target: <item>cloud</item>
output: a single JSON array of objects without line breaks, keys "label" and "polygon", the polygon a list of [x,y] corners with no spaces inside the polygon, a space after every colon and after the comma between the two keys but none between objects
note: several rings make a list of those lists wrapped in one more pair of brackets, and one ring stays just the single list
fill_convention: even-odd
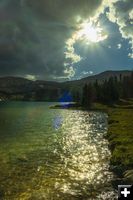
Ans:
[{"label": "cloud", "polygon": [[[25,76],[28,74],[32,74],[36,76],[41,79],[51,79],[51,77],[66,77],[68,74],[68,78],[74,74],[74,68],[70,65],[80,61],[81,57],[75,53],[74,49],[70,49],[66,53],[66,43],[76,30],[78,23],[81,23],[81,21],[94,15],[101,4],[102,0],[98,1],[96,0],[92,1],[84,0],[48,0],[50,1],[42,0],[0,0],[0,20],[1,24],[0,37],[0,52],[2,52],[4,47],[4,52],[0,56],[0,75],[14,75]],[[65,63],[69,63],[69,65],[65,65]],[[3,71],[3,66],[5,68]]]},{"label": "cloud", "polygon": [[85,75],[92,75],[93,73],[93,71],[83,71],[82,74]]},{"label": "cloud", "polygon": [[119,26],[119,30],[121,34],[124,39],[128,39],[131,46],[130,50],[132,51],[127,55],[131,58],[133,58],[133,1],[131,0],[122,0],[120,1],[116,0],[114,3],[110,4],[109,9],[108,13],[107,11],[107,16],[109,19],[111,21],[115,23]]},{"label": "cloud", "polygon": [[64,74],[65,75],[61,76],[52,75],[51,78],[54,79],[61,81],[68,80],[72,78],[75,74],[75,70],[74,70],[73,66],[68,66],[66,69],[65,67]]},{"label": "cloud", "polygon": [[128,56],[133,59],[133,53],[129,53]]},{"label": "cloud", "polygon": [[65,56],[65,58],[67,62],[64,63],[65,66],[73,65],[73,64],[81,61],[82,60],[81,56],[76,54],[75,52],[74,45],[77,39],[77,37],[75,33],[72,37],[73,38],[69,38],[66,42],[66,46],[64,47],[66,47],[66,51],[64,52]]},{"label": "cloud", "polygon": [[70,25],[74,26],[74,25],[77,21],[77,19],[80,15],[81,19],[83,18],[87,18],[95,14],[98,7],[101,5],[102,1],[102,0],[97,1],[97,0],[90,1],[90,0],[49,0],[50,1],[42,0],[37,0],[39,1],[33,0],[25,0],[25,4],[30,8],[32,8],[33,12],[39,17],[43,20],[46,19],[46,20],[62,22],[64,25],[64,23],[70,26]]},{"label": "cloud", "polygon": [[117,49],[121,49],[122,45],[123,44],[118,43],[120,44],[117,44]]},{"label": "cloud", "polygon": [[[65,79],[69,78],[75,75],[75,63],[82,61],[82,56],[75,49],[75,44],[77,40],[75,34],[79,30],[79,26],[86,20],[92,20],[96,22],[99,21],[99,15],[104,12],[105,8],[110,7],[107,15],[110,20],[118,24],[122,37],[128,39],[130,43],[132,49],[133,45],[132,25],[133,21],[132,1],[130,0],[120,2],[116,0],[77,0],[5,0],[1,0],[0,5],[0,75],[15,75],[24,76],[31,75],[41,79],[50,80],[54,78]],[[132,52],[130,52],[128,56],[132,57]]]},{"label": "cloud", "polygon": [[75,50],[74,45],[78,42],[84,41],[84,44],[90,45],[92,43],[96,43],[104,40],[107,39],[108,35],[104,33],[102,27],[101,29],[100,24],[95,18],[95,20],[90,18],[89,20],[82,21],[84,22],[78,25],[77,24],[77,29],[73,34],[66,42],[66,50],[64,54],[66,59],[68,61],[64,63],[66,67],[67,66],[72,65],[76,63],[81,61],[83,58],[75,52]]},{"label": "cloud", "polygon": [[36,77],[33,75],[28,74],[24,77],[27,79],[34,81],[36,80]]},{"label": "cloud", "polygon": [[91,71],[86,71],[84,70],[76,77],[78,80],[86,77],[91,76],[95,73],[94,72],[90,70]]},{"label": "cloud", "polygon": [[75,75],[75,71],[73,67],[71,65],[70,67],[65,69],[64,72],[67,76],[69,78],[73,77]]}]

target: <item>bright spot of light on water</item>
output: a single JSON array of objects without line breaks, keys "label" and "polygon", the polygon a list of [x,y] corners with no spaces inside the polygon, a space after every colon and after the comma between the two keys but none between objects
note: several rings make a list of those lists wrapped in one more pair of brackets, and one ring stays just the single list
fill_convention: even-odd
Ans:
[{"label": "bright spot of light on water", "polygon": [[61,126],[63,122],[63,120],[62,116],[58,115],[54,118],[53,123],[53,128],[54,126],[55,130],[58,130]]},{"label": "bright spot of light on water", "polygon": [[[107,121],[105,120],[105,116],[95,114],[88,114],[88,112],[82,114],[82,112],[71,111],[69,116],[68,114],[63,122],[62,127],[63,134],[60,142],[63,149],[61,156],[62,161],[67,171],[68,180],[61,184],[60,189],[62,192],[71,194],[75,192],[75,194],[77,193],[76,189],[78,186],[73,189],[72,190],[72,186],[75,182],[78,185],[82,183],[82,189],[86,188],[87,191],[91,184],[95,187],[109,183],[113,176],[109,170],[109,166],[110,152],[108,149],[108,142],[103,138],[106,133],[107,129]],[[98,120],[102,124],[97,123]]]}]

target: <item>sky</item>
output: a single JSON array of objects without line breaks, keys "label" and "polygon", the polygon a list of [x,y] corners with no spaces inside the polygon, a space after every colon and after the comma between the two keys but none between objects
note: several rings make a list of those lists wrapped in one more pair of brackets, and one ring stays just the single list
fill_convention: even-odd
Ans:
[{"label": "sky", "polygon": [[63,81],[80,79],[87,76],[92,75],[108,70],[133,70],[133,0],[0,0],[0,76],[18,76],[27,78],[31,80],[42,79],[42,80]]}]

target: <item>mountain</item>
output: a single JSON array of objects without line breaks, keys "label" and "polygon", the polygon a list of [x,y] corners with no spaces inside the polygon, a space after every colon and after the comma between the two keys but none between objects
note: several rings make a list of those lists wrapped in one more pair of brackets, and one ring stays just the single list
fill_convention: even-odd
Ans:
[{"label": "mountain", "polygon": [[[124,77],[125,76],[130,76],[132,72],[133,71],[127,70],[121,70],[119,71],[105,71],[101,73],[94,75],[83,78],[79,80],[71,81],[70,80],[70,85],[71,83],[74,84],[83,84],[87,83],[94,82],[97,80],[99,82],[104,82],[102,81],[107,80],[111,77],[117,77],[119,80],[120,76]],[[68,81],[67,83],[69,83]]]},{"label": "mountain", "polygon": [[116,77],[119,79],[121,78],[119,77],[130,76],[132,71],[125,70],[123,71],[106,71],[96,75],[90,76],[87,77],[79,80],[63,82],[58,82],[48,81],[38,80],[34,81],[28,80],[24,78],[18,77],[1,77],[0,80],[0,99],[22,100],[46,100],[48,101],[52,99],[54,101],[58,100],[61,95],[62,95],[64,91],[81,91],[82,88],[85,83],[95,82],[97,80],[99,83],[110,78],[111,77]]},{"label": "mountain", "polygon": [[0,99],[21,100],[46,100],[53,99],[54,101],[58,98],[60,94],[59,93],[61,88],[61,84],[57,82],[47,81],[39,81],[41,80],[33,81],[24,78],[18,77],[1,77],[0,80]]},{"label": "mountain", "polygon": [[8,94],[12,93],[16,93],[23,92],[27,91],[31,89],[32,85],[33,82],[24,78],[16,77],[3,77],[1,78],[0,79],[0,90],[1,92],[10,93]]},{"label": "mountain", "polygon": [[102,81],[106,79],[109,79],[111,77],[117,77],[119,80],[120,76],[120,75],[125,76],[130,76],[131,75],[131,71],[127,70],[124,70],[120,71],[106,71],[96,75],[82,79],[84,81],[97,79],[98,81]]}]

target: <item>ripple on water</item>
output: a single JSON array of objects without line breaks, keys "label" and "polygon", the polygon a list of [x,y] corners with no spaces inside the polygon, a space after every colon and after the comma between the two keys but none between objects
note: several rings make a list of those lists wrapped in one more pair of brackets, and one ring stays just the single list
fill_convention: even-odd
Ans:
[{"label": "ripple on water", "polygon": [[[111,182],[113,175],[109,170],[110,152],[108,148],[108,142],[104,137],[107,131],[107,116],[103,113],[79,111],[70,111],[58,110],[51,114],[52,115],[47,118],[52,120],[46,122],[47,115],[40,114],[37,118],[29,119],[30,125],[28,123],[28,118],[25,118],[26,123],[21,125],[23,128],[23,137],[18,137],[16,136],[12,143],[6,145],[10,147],[9,151],[3,148],[0,149],[1,163],[0,169],[2,173],[0,179],[1,186],[0,187],[0,194],[5,195],[5,199],[32,200],[40,200],[44,199],[49,200],[65,200],[69,199],[71,200],[80,199],[84,200],[99,199],[116,199],[116,193],[112,187]],[[41,113],[41,109],[35,113]],[[43,125],[43,119],[45,123]],[[55,123],[53,127],[53,122]]]}]

